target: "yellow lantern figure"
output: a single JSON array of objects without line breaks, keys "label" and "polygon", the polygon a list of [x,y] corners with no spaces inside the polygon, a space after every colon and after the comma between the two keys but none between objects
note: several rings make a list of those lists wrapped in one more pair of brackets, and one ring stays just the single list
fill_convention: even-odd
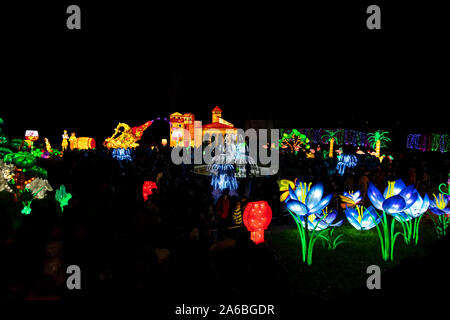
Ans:
[{"label": "yellow lantern figure", "polygon": [[166,146],[168,142],[167,139],[162,139],[161,143],[163,145],[161,146]]},{"label": "yellow lantern figure", "polygon": [[77,139],[74,132],[72,132],[70,137],[69,140],[70,145],[70,149],[73,150],[76,148],[77,144]]},{"label": "yellow lantern figure", "polygon": [[52,150],[50,142],[49,142],[48,138],[44,138],[47,152],[50,152],[48,153],[52,152]]},{"label": "yellow lantern figure", "polygon": [[68,150],[67,149],[68,145],[69,135],[67,134],[67,130],[64,130],[64,132],[62,136],[62,141],[61,145],[62,147],[62,151]]}]

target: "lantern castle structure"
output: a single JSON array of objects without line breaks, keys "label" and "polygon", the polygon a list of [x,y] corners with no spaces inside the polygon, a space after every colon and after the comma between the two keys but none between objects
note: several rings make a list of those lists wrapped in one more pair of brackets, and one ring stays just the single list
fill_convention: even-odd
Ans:
[{"label": "lantern castle structure", "polygon": [[170,115],[170,147],[196,147],[201,146],[202,140],[202,121],[195,121],[195,115],[191,113],[182,114],[178,112],[176,112]]},{"label": "lantern castle structure", "polygon": [[237,128],[231,123],[227,121],[222,118],[222,110],[217,106],[212,109],[212,123],[207,124],[202,127],[203,128],[202,137],[208,134],[210,140],[213,135],[217,135],[219,134],[223,137],[229,134],[232,135],[237,136]]}]

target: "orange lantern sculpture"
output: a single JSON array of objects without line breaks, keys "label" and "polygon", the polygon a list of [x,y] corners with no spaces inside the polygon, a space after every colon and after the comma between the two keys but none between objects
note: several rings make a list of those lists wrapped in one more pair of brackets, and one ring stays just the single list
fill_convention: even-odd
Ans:
[{"label": "orange lantern sculpture", "polygon": [[264,231],[270,223],[272,218],[272,211],[267,201],[259,201],[255,202],[249,202],[246,207],[244,211],[243,218],[243,222],[247,229],[251,234],[250,239],[257,244],[264,242]]},{"label": "orange lantern sculpture", "polygon": [[152,194],[152,189],[157,189],[157,186],[155,182],[151,181],[144,181],[144,183],[142,189],[144,201],[145,201],[149,198],[147,197]]},{"label": "orange lantern sculpture", "polygon": [[76,141],[76,147],[81,150],[95,149],[96,144],[95,139],[88,137],[78,137]]}]

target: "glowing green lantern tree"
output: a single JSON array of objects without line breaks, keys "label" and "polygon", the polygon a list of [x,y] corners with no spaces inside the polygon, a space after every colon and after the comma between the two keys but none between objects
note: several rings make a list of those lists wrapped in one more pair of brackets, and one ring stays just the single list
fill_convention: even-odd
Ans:
[{"label": "glowing green lantern tree", "polygon": [[382,131],[378,130],[377,132],[371,133],[368,134],[368,142],[372,144],[372,148],[375,149],[376,153],[376,157],[380,159],[381,157],[381,147],[382,143],[385,146],[387,142],[391,141],[391,139],[387,137],[388,131]]},{"label": "glowing green lantern tree", "polygon": [[283,132],[283,130],[282,129],[281,137],[279,141],[279,147],[285,149],[285,148],[289,148],[291,152],[293,152],[297,153],[302,148],[306,149],[307,151],[310,147],[310,142],[309,138],[305,135],[301,133],[296,129],[294,129],[289,132]]},{"label": "glowing green lantern tree", "polygon": [[326,140],[330,143],[329,154],[328,153],[329,158],[333,158],[334,151],[334,147],[335,141],[338,145],[339,143],[337,135],[341,132],[340,128],[339,130],[332,131],[334,130],[326,130],[326,134],[322,136],[322,139],[328,139]]}]

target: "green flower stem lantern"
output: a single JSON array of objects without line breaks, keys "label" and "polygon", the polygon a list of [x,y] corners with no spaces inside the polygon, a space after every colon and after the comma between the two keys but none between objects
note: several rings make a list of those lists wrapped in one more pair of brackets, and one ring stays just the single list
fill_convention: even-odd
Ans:
[{"label": "green flower stem lantern", "polygon": [[60,203],[61,212],[63,212],[64,206],[68,205],[69,200],[73,197],[72,196],[70,193],[67,193],[64,185],[60,185],[59,189],[56,190],[55,196],[55,200]]},{"label": "green flower stem lantern", "polygon": [[323,197],[324,188],[322,183],[318,183],[312,186],[309,184],[296,180],[295,185],[295,190],[288,184],[289,194],[285,200],[286,207],[296,223],[300,236],[302,251],[302,261],[308,265],[312,265],[312,256],[314,245],[318,237],[319,232],[331,226],[338,226],[342,224],[342,221],[332,224],[337,215],[337,211],[328,212],[326,209],[332,198],[332,194]]},{"label": "green flower stem lantern", "polygon": [[31,212],[31,204],[36,195],[43,189],[43,187],[33,194],[32,191],[27,188],[20,190],[18,190],[19,194],[19,199],[23,205],[24,206],[22,210],[21,209],[21,213],[25,215],[29,215]]},{"label": "green flower stem lantern", "polygon": [[[416,244],[418,237],[418,225],[421,219],[417,219],[413,226],[412,220],[419,217],[427,210],[429,203],[427,194],[423,200],[413,185],[406,186],[403,181],[400,179],[395,181],[389,181],[388,185],[383,194],[371,183],[369,183],[368,192],[368,196],[374,207],[379,210],[383,211],[380,222],[381,228],[377,225],[377,229],[380,240],[382,255],[384,261],[393,260],[393,253],[395,241],[398,235],[402,234],[405,238],[405,242],[410,243],[413,235]],[[404,233],[400,232],[394,233],[395,221],[402,223]],[[387,214],[392,217],[389,225]],[[372,217],[374,219],[379,217]]]}]

